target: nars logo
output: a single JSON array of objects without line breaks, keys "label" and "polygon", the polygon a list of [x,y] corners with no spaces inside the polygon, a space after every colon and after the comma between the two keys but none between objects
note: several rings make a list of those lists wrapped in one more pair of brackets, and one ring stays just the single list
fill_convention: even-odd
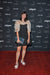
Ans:
[{"label": "nars logo", "polygon": [[37,9],[35,8],[29,8],[29,10],[34,11]]},{"label": "nars logo", "polygon": [[36,27],[41,28],[44,26],[42,25],[36,25]]},{"label": "nars logo", "polygon": [[0,40],[0,42],[4,42],[4,40]]},{"label": "nars logo", "polygon": [[50,22],[50,20],[44,20],[44,22]]},{"label": "nars logo", "polygon": [[7,27],[11,27],[13,25],[6,24],[3,26]]}]

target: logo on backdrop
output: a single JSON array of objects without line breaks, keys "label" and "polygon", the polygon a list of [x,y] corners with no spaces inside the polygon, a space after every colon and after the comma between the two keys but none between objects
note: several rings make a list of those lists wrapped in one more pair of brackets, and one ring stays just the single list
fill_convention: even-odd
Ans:
[{"label": "logo on backdrop", "polygon": [[38,1],[36,2],[32,0],[33,1],[26,0],[28,1],[23,1],[19,2],[21,1],[18,1],[14,0],[16,1],[12,0],[14,1],[11,0],[9,1],[2,1],[1,4],[2,5],[4,6],[0,6],[0,46],[1,50],[3,47],[6,51],[7,48],[8,50],[11,49],[13,50],[17,48],[16,47],[14,40],[15,35],[14,30],[14,24],[17,19],[19,19],[20,15],[20,11],[21,13],[24,9],[25,10],[28,12],[29,18],[31,22],[31,29],[32,33],[31,31],[32,42],[32,46],[29,46],[30,51],[32,48],[32,50],[36,50],[39,49],[37,50],[41,49],[39,50],[44,49],[48,49],[49,48],[50,50],[50,45],[49,47],[50,41],[49,42],[50,34],[49,36],[50,32],[49,29],[50,31],[49,27],[50,29],[50,22],[49,17],[50,19],[50,13],[49,15],[50,11],[49,7],[50,5],[46,2],[40,2]]}]

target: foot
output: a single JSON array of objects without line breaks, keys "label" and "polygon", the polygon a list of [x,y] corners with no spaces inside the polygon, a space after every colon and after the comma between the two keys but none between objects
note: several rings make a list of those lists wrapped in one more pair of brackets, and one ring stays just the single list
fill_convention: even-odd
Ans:
[{"label": "foot", "polygon": [[26,63],[25,62],[21,60],[22,65],[26,65]]},{"label": "foot", "polygon": [[16,70],[18,68],[19,64],[18,62],[17,65],[16,63],[14,67],[15,67]]}]

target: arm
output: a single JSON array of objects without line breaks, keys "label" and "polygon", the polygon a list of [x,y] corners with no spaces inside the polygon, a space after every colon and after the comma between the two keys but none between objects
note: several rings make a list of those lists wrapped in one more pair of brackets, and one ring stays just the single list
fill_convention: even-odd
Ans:
[{"label": "arm", "polygon": [[14,27],[16,34],[18,41],[19,39],[19,34],[20,26],[19,21],[16,21]]},{"label": "arm", "polygon": [[30,32],[28,30],[28,38],[30,41]]},{"label": "arm", "polygon": [[29,42],[30,41],[30,37],[31,27],[31,23],[28,19],[27,27],[28,37]]},{"label": "arm", "polygon": [[16,32],[17,38],[19,41],[19,34],[20,33]]}]

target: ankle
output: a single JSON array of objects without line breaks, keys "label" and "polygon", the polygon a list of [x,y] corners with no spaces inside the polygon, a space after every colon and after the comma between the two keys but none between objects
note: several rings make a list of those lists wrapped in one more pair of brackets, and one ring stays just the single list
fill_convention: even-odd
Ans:
[{"label": "ankle", "polygon": [[18,62],[15,63],[18,64]]},{"label": "ankle", "polygon": [[22,60],[23,63],[24,61],[24,59],[20,59]]}]

